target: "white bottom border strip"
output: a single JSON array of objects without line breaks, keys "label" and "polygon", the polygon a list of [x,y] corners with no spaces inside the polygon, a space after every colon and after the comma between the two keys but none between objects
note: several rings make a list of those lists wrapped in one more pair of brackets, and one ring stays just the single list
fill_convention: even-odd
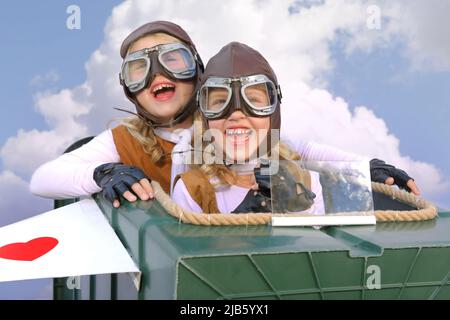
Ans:
[{"label": "white bottom border strip", "polygon": [[374,215],[358,216],[334,216],[326,215],[324,216],[298,217],[273,217],[271,222],[272,226],[319,226],[342,225],[372,225],[376,224],[376,218]]}]

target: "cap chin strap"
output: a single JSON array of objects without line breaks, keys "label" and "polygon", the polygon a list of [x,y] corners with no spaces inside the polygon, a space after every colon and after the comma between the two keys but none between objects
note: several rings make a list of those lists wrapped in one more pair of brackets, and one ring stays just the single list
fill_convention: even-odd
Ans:
[{"label": "cap chin strap", "polygon": [[[195,98],[195,94],[193,94],[188,102],[185,107],[180,110],[169,122],[161,123],[157,118],[153,116],[147,111],[134,99],[130,99],[134,104],[136,108],[138,116],[142,119],[151,127],[156,128],[160,127],[161,128],[165,128],[172,127],[182,122],[187,119],[191,115],[192,115],[197,108],[196,100]],[[193,91],[196,92],[197,88]]]}]

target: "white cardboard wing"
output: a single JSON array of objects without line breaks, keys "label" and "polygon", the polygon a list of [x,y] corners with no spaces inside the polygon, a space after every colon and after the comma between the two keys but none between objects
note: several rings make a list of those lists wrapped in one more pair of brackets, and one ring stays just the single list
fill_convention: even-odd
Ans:
[{"label": "white cardboard wing", "polygon": [[0,228],[0,281],[7,281],[101,274],[120,273],[132,273],[137,287],[140,277],[140,272],[93,199],[87,199],[33,217],[7,226]]}]

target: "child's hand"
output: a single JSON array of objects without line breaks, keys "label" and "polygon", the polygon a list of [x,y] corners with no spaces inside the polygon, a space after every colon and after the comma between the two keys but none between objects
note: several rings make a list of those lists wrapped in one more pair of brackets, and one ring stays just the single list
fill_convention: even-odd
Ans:
[{"label": "child's hand", "polygon": [[130,202],[136,201],[138,196],[142,200],[148,200],[153,198],[153,190],[150,184],[150,180],[145,175],[142,170],[135,167],[124,165],[120,163],[109,163],[98,166],[94,171],[94,181],[103,189],[102,192],[105,198],[113,203],[113,207],[117,208],[121,205],[119,199],[121,195]]},{"label": "child's hand", "polygon": [[420,191],[413,179],[404,171],[393,166],[385,163],[386,162],[378,159],[372,159],[370,162],[370,166],[371,180],[377,182],[384,183],[390,185],[395,184],[401,188],[411,192],[416,195],[420,195]]}]

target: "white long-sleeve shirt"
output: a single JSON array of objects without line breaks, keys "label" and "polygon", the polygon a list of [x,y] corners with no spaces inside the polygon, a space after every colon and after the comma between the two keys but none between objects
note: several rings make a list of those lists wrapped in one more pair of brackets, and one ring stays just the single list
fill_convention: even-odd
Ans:
[{"label": "white long-sleeve shirt", "polygon": [[48,198],[59,199],[90,195],[102,190],[96,183],[93,178],[93,173],[96,167],[105,163],[116,162],[120,162],[120,158],[117,150],[115,146],[111,130],[106,130],[81,147],[71,152],[62,155],[52,161],[45,163],[38,168],[31,177],[30,186],[30,192],[36,195]]},{"label": "white long-sleeve shirt", "polygon": [[[34,173],[30,182],[30,190],[33,194],[44,197],[55,199],[59,199],[70,198],[89,195],[100,191],[101,189],[95,182],[93,178],[93,173],[96,167],[102,164],[112,162],[120,162],[120,157],[116,148],[111,130],[106,130],[86,144],[75,150],[69,153],[64,154],[54,160],[41,165]],[[321,145],[310,142],[298,141],[295,142],[282,140],[301,155],[304,160],[329,161],[343,161],[362,160],[359,156],[339,150],[335,148]]]}]

